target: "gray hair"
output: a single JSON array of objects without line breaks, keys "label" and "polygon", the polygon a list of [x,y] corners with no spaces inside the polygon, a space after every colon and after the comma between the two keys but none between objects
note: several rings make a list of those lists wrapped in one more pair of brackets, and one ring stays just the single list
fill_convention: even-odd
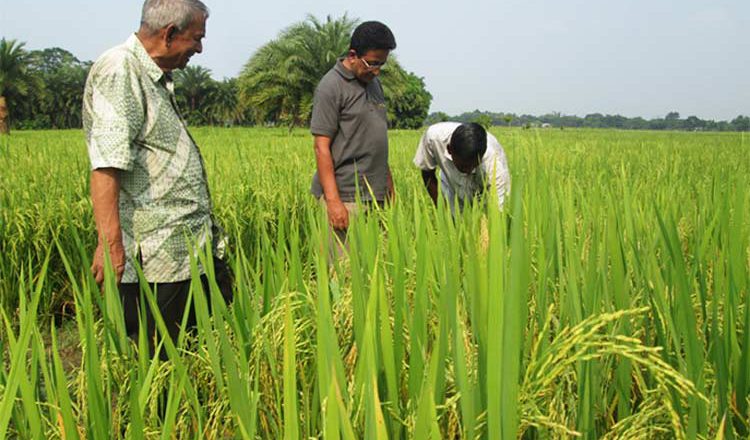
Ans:
[{"label": "gray hair", "polygon": [[168,26],[173,25],[177,28],[178,32],[183,30],[189,26],[198,14],[201,14],[207,18],[209,15],[209,10],[207,6],[199,0],[145,0],[142,10],[141,22],[141,26],[152,32],[155,32]]}]

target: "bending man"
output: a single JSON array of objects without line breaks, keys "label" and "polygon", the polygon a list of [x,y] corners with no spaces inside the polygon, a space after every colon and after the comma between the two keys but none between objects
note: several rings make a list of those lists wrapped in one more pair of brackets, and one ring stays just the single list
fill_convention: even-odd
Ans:
[{"label": "bending man", "polygon": [[492,184],[497,194],[499,208],[503,206],[510,189],[510,175],[505,154],[497,139],[486,131],[481,125],[474,123],[463,124],[451,122],[444,122],[431,125],[422,136],[413,163],[422,170],[422,177],[427,190],[433,201],[437,204],[438,190],[438,180],[436,169],[440,168],[440,184],[442,193],[448,201],[453,213],[456,199],[461,210],[465,202],[482,193]]}]

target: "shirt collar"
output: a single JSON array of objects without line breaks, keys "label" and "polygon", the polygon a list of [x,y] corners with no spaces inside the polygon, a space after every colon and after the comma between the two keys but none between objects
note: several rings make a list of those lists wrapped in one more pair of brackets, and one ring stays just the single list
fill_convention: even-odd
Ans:
[{"label": "shirt collar", "polygon": [[348,80],[352,80],[356,79],[356,77],[353,72],[352,72],[346,68],[343,64],[343,62],[344,58],[339,58],[337,61],[336,65],[334,66],[334,70],[338,73],[344,78]]},{"label": "shirt collar", "polygon": [[135,34],[132,34],[126,42],[127,47],[130,48],[138,60],[148,76],[155,82],[159,81],[165,76],[165,72],[160,68],[148,54],[142,43]]}]

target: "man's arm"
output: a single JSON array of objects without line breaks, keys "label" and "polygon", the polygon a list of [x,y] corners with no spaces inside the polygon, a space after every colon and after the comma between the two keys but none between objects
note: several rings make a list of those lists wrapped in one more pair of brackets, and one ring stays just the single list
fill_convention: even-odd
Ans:
[{"label": "man's arm", "polygon": [[434,203],[437,204],[438,190],[438,184],[437,179],[436,172],[433,168],[433,170],[421,170],[422,179],[429,194]]},{"label": "man's arm", "polygon": [[119,212],[119,195],[120,187],[118,170],[114,168],[104,168],[94,170],[91,175],[91,196],[96,226],[98,234],[98,244],[95,252],[91,271],[98,285],[104,281],[105,261],[105,252],[108,251],[111,263],[116,276],[117,284],[121,280],[125,265],[125,253],[122,240],[122,235]]},{"label": "man's arm", "polygon": [[346,229],[349,223],[348,212],[345,206],[341,200],[335,178],[331,148],[332,139],[326,136],[314,135],[314,143],[319,181],[323,189],[328,215],[330,225],[336,229]]},{"label": "man's arm", "polygon": [[438,190],[438,184],[436,174],[436,169],[438,165],[437,159],[433,149],[430,132],[430,127],[422,136],[418,145],[413,161],[414,165],[420,169],[423,181],[428,192],[434,203],[437,204]]}]

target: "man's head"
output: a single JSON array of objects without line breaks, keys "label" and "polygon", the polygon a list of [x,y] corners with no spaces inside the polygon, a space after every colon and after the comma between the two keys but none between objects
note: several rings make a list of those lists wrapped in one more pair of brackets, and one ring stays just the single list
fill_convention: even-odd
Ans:
[{"label": "man's head", "polygon": [[484,128],[480,125],[476,123],[464,123],[455,129],[451,137],[450,142],[447,148],[452,157],[454,164],[459,171],[466,174],[471,173],[479,164],[486,151],[487,145],[487,134]]},{"label": "man's head", "polygon": [[143,6],[139,36],[157,65],[165,71],[184,68],[194,54],[202,52],[202,40],[205,36],[205,24],[210,12],[205,4],[198,0],[146,0]]},{"label": "man's head", "polygon": [[357,78],[361,81],[367,83],[373,80],[380,72],[380,70],[387,61],[390,51],[396,48],[396,41],[390,29],[382,23],[375,21],[367,21],[359,25],[354,31],[351,38],[350,47],[347,57],[349,66]]}]

